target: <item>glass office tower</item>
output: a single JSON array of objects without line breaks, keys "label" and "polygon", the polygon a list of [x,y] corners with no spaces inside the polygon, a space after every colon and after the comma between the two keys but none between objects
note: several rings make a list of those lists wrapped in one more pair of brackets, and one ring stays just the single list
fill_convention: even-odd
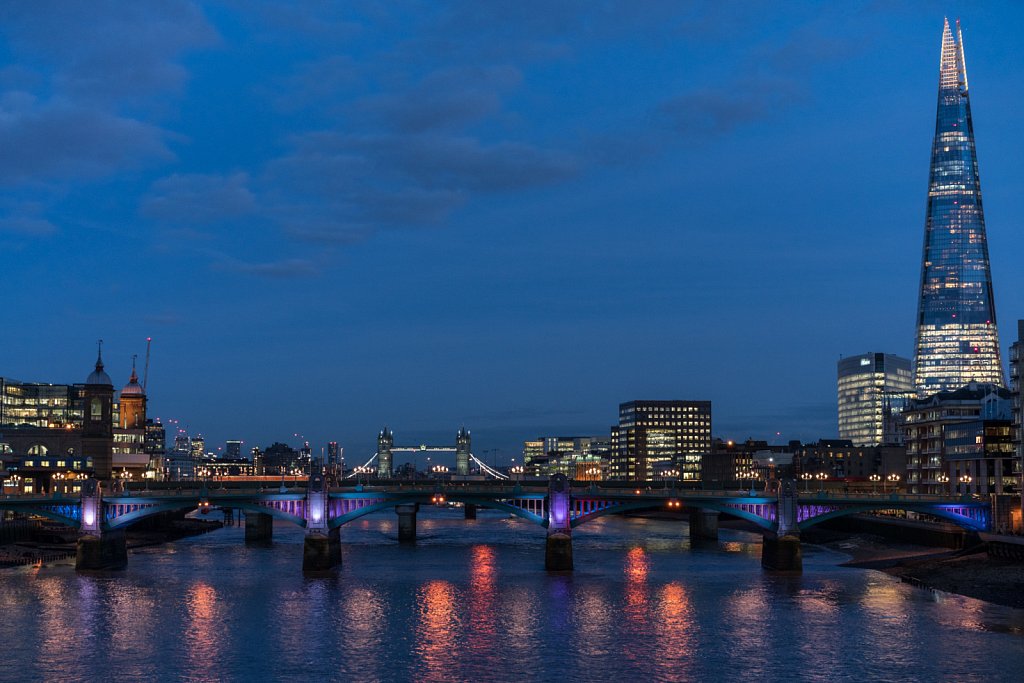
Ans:
[{"label": "glass office tower", "polygon": [[914,395],[911,371],[911,363],[909,359],[891,354],[871,352],[838,360],[837,368],[838,427],[840,439],[850,439],[855,446],[872,446],[899,442],[891,425],[895,426],[894,418]]},{"label": "glass office tower", "polygon": [[958,23],[955,38],[947,20],[943,29],[936,128],[932,149],[915,356],[915,386],[920,396],[953,390],[973,381],[1004,385],[978,169],[961,32]]}]

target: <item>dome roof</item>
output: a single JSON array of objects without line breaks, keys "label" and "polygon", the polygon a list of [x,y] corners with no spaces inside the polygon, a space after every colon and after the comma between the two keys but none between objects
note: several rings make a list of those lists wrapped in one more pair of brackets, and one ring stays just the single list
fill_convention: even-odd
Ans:
[{"label": "dome roof", "polygon": [[130,396],[145,396],[145,392],[142,387],[138,382],[137,374],[134,365],[133,366],[132,373],[129,382],[121,391],[121,397]]},{"label": "dome roof", "polygon": [[101,385],[112,386],[112,381],[108,374],[104,370],[101,353],[100,354],[97,359],[94,371],[88,376],[85,383],[88,385]]}]

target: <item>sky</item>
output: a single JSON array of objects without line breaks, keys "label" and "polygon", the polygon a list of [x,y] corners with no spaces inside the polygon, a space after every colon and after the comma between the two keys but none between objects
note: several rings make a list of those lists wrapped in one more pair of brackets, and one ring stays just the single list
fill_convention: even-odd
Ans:
[{"label": "sky", "polygon": [[233,438],[256,444],[340,441],[349,460],[373,454],[378,429],[389,424],[398,446],[452,445],[460,425],[472,429],[474,452],[500,464],[519,457],[523,440],[543,435],[607,434],[620,402],[636,399],[711,399],[715,437],[813,440],[836,435],[836,360],[872,350],[912,356],[943,16],[962,20],[998,318],[1004,350],[1024,313],[1019,159],[1024,156],[1019,120],[1024,90],[1023,7],[1014,3],[850,2],[505,1],[295,3],[253,0],[72,3],[12,0],[0,6],[0,242],[4,341],[0,375],[29,381],[80,382],[90,373],[100,337],[108,372],[120,386],[153,337],[148,383],[151,416],[178,420],[213,446]]}]

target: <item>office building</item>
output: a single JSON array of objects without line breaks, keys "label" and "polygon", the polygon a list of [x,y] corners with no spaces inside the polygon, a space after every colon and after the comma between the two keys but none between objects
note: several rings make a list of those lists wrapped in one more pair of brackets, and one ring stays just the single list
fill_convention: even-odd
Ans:
[{"label": "office building", "polygon": [[961,471],[950,467],[946,449],[946,435],[951,426],[961,423],[984,421],[1009,421],[1011,416],[1012,396],[1010,391],[998,385],[971,383],[954,391],[937,393],[926,398],[912,400],[904,412],[907,461],[906,482],[908,493],[934,494],[949,493],[949,483],[941,479],[963,476]]},{"label": "office building", "polygon": [[931,157],[915,355],[915,386],[921,398],[940,392],[952,391],[971,382],[1003,385],[1004,378],[1001,360],[981,192],[961,31],[958,21],[954,37],[947,20],[943,29],[936,125]]},{"label": "office building", "polygon": [[837,365],[838,430],[840,439],[848,439],[855,445],[876,445],[886,443],[899,443],[901,434],[895,427],[898,415],[908,400],[915,397],[910,360],[896,355],[872,352],[840,359]]},{"label": "office building", "polygon": [[620,404],[618,425],[611,430],[610,478],[633,481],[650,481],[668,476],[671,471],[677,473],[674,477],[683,482],[697,482],[701,480],[702,459],[711,452],[711,401],[657,400],[637,400]]}]

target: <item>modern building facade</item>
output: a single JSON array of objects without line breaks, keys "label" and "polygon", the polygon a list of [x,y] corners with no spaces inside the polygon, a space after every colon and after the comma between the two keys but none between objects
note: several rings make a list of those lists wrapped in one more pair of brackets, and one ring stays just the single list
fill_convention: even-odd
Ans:
[{"label": "modern building facade", "polygon": [[524,473],[531,476],[548,477],[560,472],[571,479],[583,481],[596,481],[606,478],[608,461],[611,448],[611,439],[607,436],[542,436],[535,440],[525,441],[523,449],[524,463]]},{"label": "modern building facade", "polygon": [[43,427],[64,427],[70,425],[80,428],[83,418],[83,385],[56,384],[18,381],[10,378],[0,377],[0,425]]},{"label": "modern building facade", "polygon": [[947,20],[943,30],[936,126],[932,149],[915,351],[915,385],[921,398],[942,391],[952,391],[971,382],[1004,385],[977,158],[976,153],[961,30],[957,21],[955,37]]},{"label": "modern building facade", "polygon": [[702,460],[711,451],[712,435],[711,401],[655,400],[637,400],[620,404],[618,425],[612,428],[610,477],[616,479],[635,481],[650,481],[668,476],[668,472],[676,472],[674,478],[684,482],[699,482],[702,477]]},{"label": "modern building facade", "polygon": [[964,474],[958,468],[951,467],[947,451],[947,433],[958,424],[982,421],[1004,421],[1009,424],[1012,403],[1010,391],[998,385],[971,383],[954,391],[937,393],[926,398],[912,401],[904,413],[907,460],[906,482],[908,493],[936,494],[949,493],[951,482],[943,478],[957,479]]},{"label": "modern building facade", "polygon": [[910,360],[891,354],[871,352],[855,356],[839,359],[837,366],[838,429],[840,439],[848,439],[856,446],[867,446],[900,442],[893,417],[901,412],[907,401],[915,396]]}]

